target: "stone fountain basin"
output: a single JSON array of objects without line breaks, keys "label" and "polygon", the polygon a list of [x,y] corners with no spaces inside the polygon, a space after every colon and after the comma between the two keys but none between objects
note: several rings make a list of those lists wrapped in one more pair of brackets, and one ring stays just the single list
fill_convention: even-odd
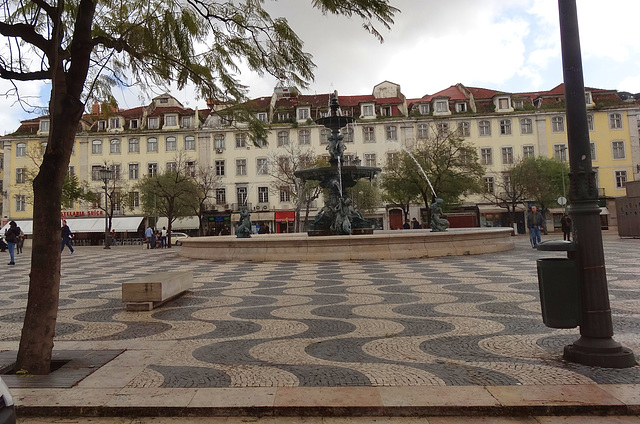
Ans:
[{"label": "stone fountain basin", "polygon": [[513,228],[464,228],[460,229],[450,229],[445,232],[432,232],[428,230],[375,231],[372,235],[346,235],[310,237],[305,233],[252,235],[251,238],[237,238],[233,236],[194,237],[183,240],[179,255],[187,258],[229,262],[242,261],[268,262],[273,261],[346,261],[369,260],[392,260],[480,254],[513,250]]}]

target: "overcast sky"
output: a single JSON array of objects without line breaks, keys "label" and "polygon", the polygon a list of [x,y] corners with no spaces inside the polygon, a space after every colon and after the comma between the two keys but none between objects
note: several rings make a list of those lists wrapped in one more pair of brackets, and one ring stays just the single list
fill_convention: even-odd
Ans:
[{"label": "overcast sky", "polygon": [[[551,89],[562,82],[557,0],[390,0],[400,11],[390,32],[379,26],[385,40],[383,44],[362,29],[360,20],[324,15],[310,6],[311,0],[266,0],[265,5],[273,17],[284,16],[305,43],[305,49],[314,56],[316,77],[307,93],[326,93],[336,90],[342,95],[370,94],[375,84],[386,80],[399,84],[404,95],[410,98],[416,98],[439,91],[457,83],[509,92],[519,92]],[[640,15],[640,0],[577,0],[585,86],[640,93],[640,41],[634,23]],[[30,118],[9,99],[0,98],[0,118],[4,124],[3,133],[16,130],[20,119]],[[250,88],[250,97],[270,96],[277,81],[270,77],[259,77],[245,73],[240,77]],[[134,93],[115,93],[123,108],[138,107],[142,102]],[[191,108],[205,103],[195,101],[190,91],[171,93]],[[37,96],[43,88],[34,82],[21,86],[22,92]],[[38,101],[46,101],[47,94]],[[0,87],[7,87],[6,81]]]}]

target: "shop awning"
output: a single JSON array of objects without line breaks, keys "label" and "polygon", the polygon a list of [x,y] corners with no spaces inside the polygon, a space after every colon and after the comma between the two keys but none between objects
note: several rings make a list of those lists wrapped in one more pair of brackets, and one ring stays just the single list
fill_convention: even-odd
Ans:
[{"label": "shop awning", "polygon": [[278,222],[294,222],[295,220],[295,211],[276,211],[275,214],[275,221]]},{"label": "shop awning", "polygon": [[[73,233],[103,233],[105,230],[105,220],[102,216],[101,218],[67,218],[66,221]],[[116,217],[112,218],[112,229],[118,232],[137,232],[142,221],[143,217],[134,216],[136,217]],[[27,220],[23,221],[15,221],[25,234],[29,235],[33,234],[33,220]],[[0,231],[3,235],[5,230],[9,227],[8,222]]]},{"label": "shop awning", "polygon": [[[273,210],[268,212],[250,212],[250,220],[254,223],[261,221],[267,221],[269,222],[274,220],[274,214]],[[231,213],[231,222],[235,223],[239,222],[240,218],[240,213]]]},{"label": "shop awning", "polygon": [[[496,205],[477,205],[480,213],[482,214],[491,213],[506,213],[510,212],[507,209],[507,208]],[[523,205],[517,205],[515,209],[517,213],[518,212],[521,212],[525,210],[525,209]]]},{"label": "shop awning", "polygon": [[[178,218],[172,222],[172,230],[180,230],[199,229],[200,225],[199,217],[195,216],[191,216],[185,217]],[[156,229],[160,229],[164,227],[168,228],[168,217],[160,217],[157,222]]]}]

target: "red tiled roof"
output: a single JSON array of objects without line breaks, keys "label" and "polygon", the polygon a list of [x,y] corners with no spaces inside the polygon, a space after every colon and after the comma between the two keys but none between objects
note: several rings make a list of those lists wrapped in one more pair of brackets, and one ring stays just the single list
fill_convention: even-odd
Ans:
[{"label": "red tiled roof", "polygon": [[169,113],[176,113],[180,115],[192,115],[196,112],[192,109],[188,108],[184,109],[178,106],[169,106],[165,107],[156,107],[152,112],[147,115],[150,117],[154,117],[163,115]]},{"label": "red tiled roof", "polygon": [[473,95],[476,99],[489,99],[494,97],[494,96],[503,92],[490,89],[474,87],[466,87]]},{"label": "red tiled roof", "polygon": [[463,93],[455,86],[450,86],[450,87],[434,94],[430,96],[430,100],[437,97],[447,97],[453,100],[467,100],[467,96]]}]

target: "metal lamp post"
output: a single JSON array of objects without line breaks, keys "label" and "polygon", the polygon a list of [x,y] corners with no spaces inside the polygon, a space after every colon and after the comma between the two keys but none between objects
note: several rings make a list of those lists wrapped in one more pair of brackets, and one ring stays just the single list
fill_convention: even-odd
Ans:
[{"label": "metal lamp post", "polygon": [[113,171],[107,167],[105,166],[100,168],[99,175],[104,184],[105,200],[105,244],[104,249],[110,249],[110,237],[108,225],[108,182],[112,179],[113,175]]},{"label": "metal lamp post", "polygon": [[598,194],[595,171],[593,171],[587,117],[576,4],[576,0],[558,0],[564,84],[565,92],[568,142],[570,166],[569,182],[570,182],[569,194],[571,201],[569,208],[575,230],[575,240],[576,246],[575,259],[577,263],[581,295],[582,315],[580,326],[580,339],[564,348],[564,359],[585,365],[615,368],[626,368],[635,366],[635,360],[633,352],[613,339],[612,317],[609,300],[600,221],[600,209],[597,204]]}]

